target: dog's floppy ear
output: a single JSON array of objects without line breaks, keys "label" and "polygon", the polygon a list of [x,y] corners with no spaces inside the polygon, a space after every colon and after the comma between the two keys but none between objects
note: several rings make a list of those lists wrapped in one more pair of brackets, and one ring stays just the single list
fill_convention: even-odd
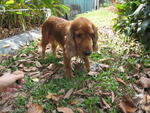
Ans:
[{"label": "dog's floppy ear", "polygon": [[65,52],[66,56],[70,58],[71,57],[76,55],[76,53],[75,42],[73,38],[73,34],[70,28],[68,30],[67,29],[66,40],[64,48],[65,48]]},{"label": "dog's floppy ear", "polygon": [[93,25],[94,32],[94,36],[92,37],[93,43],[93,51],[97,51],[98,49],[98,43],[97,45],[98,37],[98,31],[95,25]]}]

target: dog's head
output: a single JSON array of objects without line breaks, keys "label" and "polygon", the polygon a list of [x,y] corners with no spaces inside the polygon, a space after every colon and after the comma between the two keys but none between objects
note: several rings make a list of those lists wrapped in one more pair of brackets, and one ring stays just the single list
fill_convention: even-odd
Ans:
[{"label": "dog's head", "polygon": [[94,25],[93,23],[92,23],[87,19],[83,17],[79,17],[81,18],[78,18],[71,22],[70,26],[68,30],[66,44],[66,51],[69,51],[65,53],[67,54],[69,53],[71,54],[67,56],[71,56],[71,57],[76,55],[81,56],[88,56],[93,52],[91,51],[96,51],[98,47],[97,44],[98,36],[97,29]]}]

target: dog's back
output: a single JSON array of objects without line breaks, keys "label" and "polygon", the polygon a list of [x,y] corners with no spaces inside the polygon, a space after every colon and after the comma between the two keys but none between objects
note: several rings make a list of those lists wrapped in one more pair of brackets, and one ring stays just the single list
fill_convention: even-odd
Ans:
[{"label": "dog's back", "polygon": [[42,26],[42,43],[51,43],[55,42],[55,41],[63,47],[65,42],[64,38],[66,34],[66,30],[68,25],[69,25],[70,22],[61,18],[55,17],[51,17],[47,19]]}]

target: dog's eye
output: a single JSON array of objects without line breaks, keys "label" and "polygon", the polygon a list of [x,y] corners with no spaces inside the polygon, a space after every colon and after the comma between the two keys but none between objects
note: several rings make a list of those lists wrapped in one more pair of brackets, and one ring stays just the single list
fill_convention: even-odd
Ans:
[{"label": "dog's eye", "polygon": [[82,37],[82,34],[76,34],[76,37],[80,37],[78,38]]}]

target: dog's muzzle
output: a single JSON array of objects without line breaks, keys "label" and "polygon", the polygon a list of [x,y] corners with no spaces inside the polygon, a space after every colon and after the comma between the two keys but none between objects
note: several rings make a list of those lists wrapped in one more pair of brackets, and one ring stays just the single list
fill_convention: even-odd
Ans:
[{"label": "dog's muzzle", "polygon": [[85,51],[83,52],[84,56],[88,56],[91,55],[92,52],[90,51]]}]

